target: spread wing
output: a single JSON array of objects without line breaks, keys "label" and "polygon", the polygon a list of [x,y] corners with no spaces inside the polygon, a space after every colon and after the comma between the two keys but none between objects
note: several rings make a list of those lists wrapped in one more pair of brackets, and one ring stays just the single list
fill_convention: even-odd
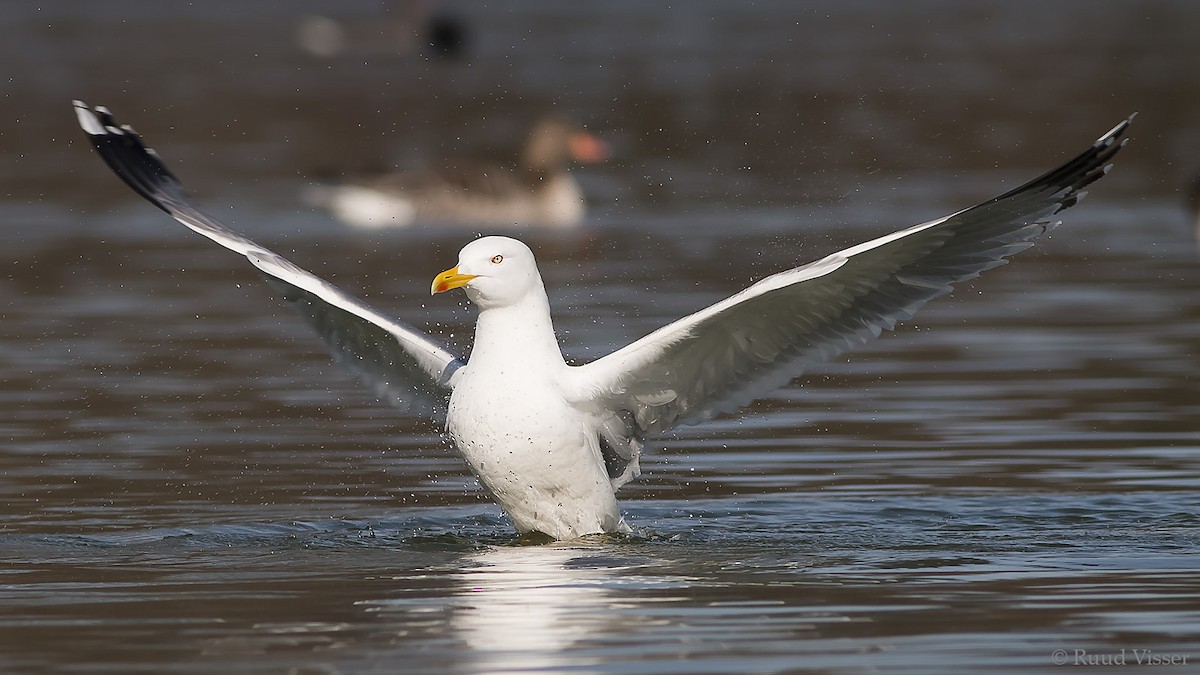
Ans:
[{"label": "spread wing", "polygon": [[457,372],[465,363],[443,344],[419,330],[390,317],[258,244],[227,229],[216,219],[200,210],[185,193],[181,184],[152,149],[146,148],[131,127],[118,125],[105,107],[90,108],[80,101],[73,102],[80,126],[86,131],[94,147],[114,172],[139,194],[184,225],[248,259],[301,315],[313,326],[334,356],[376,389],[379,394],[407,411],[434,414],[444,411]]},{"label": "spread wing", "polygon": [[725,300],[664,327],[618,351],[572,371],[571,391],[577,400],[609,412],[605,436],[622,460],[636,459],[638,440],[646,435],[736,409],[797,377],[813,364],[865,342],[906,319],[929,300],[950,291],[953,285],[1006,262],[1006,257],[1032,246],[1033,239],[1058,224],[1053,217],[1083,197],[1082,188],[1106,174],[1133,117],[1129,118],[1099,139],[1087,150],[1065,164],[997,198],[946,217],[905,229],[767,278]]}]

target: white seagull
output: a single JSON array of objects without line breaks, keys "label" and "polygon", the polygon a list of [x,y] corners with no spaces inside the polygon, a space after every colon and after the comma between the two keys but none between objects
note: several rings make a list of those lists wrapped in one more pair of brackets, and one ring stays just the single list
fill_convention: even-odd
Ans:
[{"label": "white seagull", "polygon": [[531,250],[516,239],[491,236],[474,240],[462,249],[456,266],[434,277],[433,294],[461,287],[480,311],[469,363],[433,337],[378,310],[229,229],[197,207],[155,152],[146,148],[131,127],[119,125],[107,109],[74,102],[77,119],[104,160],[133,189],[187,227],[248,258],[317,331],[333,354],[405,411],[446,416],[446,429],[472,471],[521,533],[539,532],[559,540],[597,533],[630,531],[618,508],[614,491],[636,475],[643,440],[680,424],[695,423],[738,408],[797,377],[811,365],[863,343],[910,316],[926,302],[1033,244],[1031,240],[1058,224],[1054,216],[1083,197],[1082,188],[1106,174],[1133,117],[1123,121],[1073,160],[999,197],[940,219],[904,229],[766,278],[735,295],[666,326],[608,355],[582,366],[566,365],[554,332],[546,293]]}]

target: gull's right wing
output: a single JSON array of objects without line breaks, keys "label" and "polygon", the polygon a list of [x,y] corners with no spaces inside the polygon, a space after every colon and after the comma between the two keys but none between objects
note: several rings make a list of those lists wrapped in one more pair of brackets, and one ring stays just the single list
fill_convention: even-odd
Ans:
[{"label": "gull's right wing", "polygon": [[129,125],[117,125],[108,109],[73,102],[79,123],[102,158],[133,190],[189,228],[246,257],[284,297],[313,326],[335,357],[374,387],[379,394],[406,411],[432,414],[444,411],[457,371],[466,363],[437,340],[415,328],[388,316],[273,252],[229,230],[216,219],[200,210],[185,193],[181,184],[152,149],[147,148]]}]

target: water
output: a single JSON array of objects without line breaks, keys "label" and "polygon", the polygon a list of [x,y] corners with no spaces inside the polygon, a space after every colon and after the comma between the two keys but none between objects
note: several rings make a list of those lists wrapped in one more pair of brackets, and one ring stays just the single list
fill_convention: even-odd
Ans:
[{"label": "water", "polygon": [[[1189,672],[1200,659],[1200,269],[1178,190],[1196,167],[1196,8],[1190,3],[1012,3],[989,9],[933,1],[900,6],[694,3],[685,10],[621,2],[574,10],[539,1],[459,8],[474,28],[466,61],[364,52],[324,61],[298,52],[289,36],[302,11],[335,11],[319,2],[154,9],[114,1],[102,13],[76,3],[41,3],[6,13],[0,47],[9,66],[0,210],[8,235],[0,348],[0,665],[5,672],[517,673],[1011,672],[1158,658],[1157,672]],[[541,262],[565,351],[587,360],[739,289],[754,278],[993,196],[1076,152],[1134,109],[1141,112],[1117,167],[1042,245],[929,306],[898,332],[819,369],[736,416],[677,431],[646,454],[643,477],[621,491],[634,535],[552,546],[519,541],[430,421],[400,417],[357,387],[242,260],[173,224],[113,180],[74,127],[68,103],[72,97],[111,106],[148,136],[202,201],[247,233],[340,285],[466,348],[473,314],[459,298],[425,296],[430,277],[451,264],[470,232],[350,234],[295,199],[310,173],[408,163],[455,152],[512,151],[528,121],[549,106],[570,111],[615,142],[615,161],[577,172],[594,202],[586,229],[566,237],[527,236]],[[341,10],[370,18],[373,5]]]}]

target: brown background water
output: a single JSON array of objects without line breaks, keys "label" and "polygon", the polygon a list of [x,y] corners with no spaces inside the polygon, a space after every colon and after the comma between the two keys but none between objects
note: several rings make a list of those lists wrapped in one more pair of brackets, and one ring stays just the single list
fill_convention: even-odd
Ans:
[{"label": "brown background water", "polygon": [[[433,59],[424,51],[355,49],[327,60],[300,51],[293,32],[306,12],[334,13],[381,32],[376,3],[269,2],[151,3],[120,1],[13,3],[0,18],[3,107],[0,130],[0,218],[7,234],[0,298],[0,668],[6,672],[641,673],[1057,671],[1055,657],[1136,661],[1135,649],[1200,663],[1200,262],[1181,194],[1200,158],[1200,6],[1190,2],[826,3],[454,3],[471,33],[463,59]],[[1115,169],[1042,245],[929,306],[897,333],[817,370],[737,416],[678,431],[647,454],[644,477],[621,492],[637,537],[575,546],[520,547],[431,421],[400,416],[357,387],[241,259],[180,228],[112,179],[74,124],[69,99],[108,105],[147,136],[199,198],[236,227],[325,277],[466,348],[474,313],[457,298],[426,298],[429,278],[452,263],[471,231],[353,234],[300,203],[299,192],[315,175],[385,166],[418,166],[444,156],[511,154],[531,120],[550,108],[568,112],[614,142],[614,161],[576,171],[593,204],[585,229],[566,237],[525,236],[540,256],[565,350],[586,360],[737,290],[754,278],[996,195],[1073,154],[1135,109],[1141,113]]]}]

